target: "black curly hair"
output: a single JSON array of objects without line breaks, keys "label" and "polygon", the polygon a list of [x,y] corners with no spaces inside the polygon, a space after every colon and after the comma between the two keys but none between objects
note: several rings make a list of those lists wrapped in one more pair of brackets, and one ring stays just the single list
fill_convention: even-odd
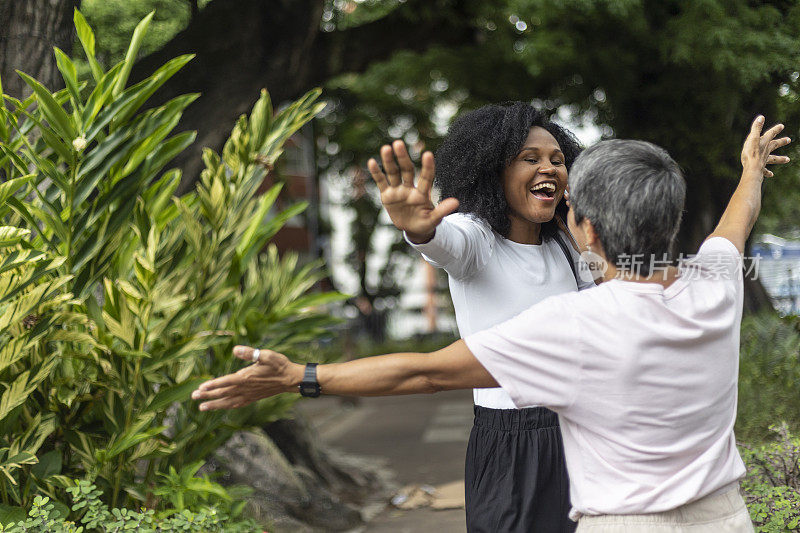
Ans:
[{"label": "black curly hair", "polygon": [[[436,169],[435,182],[441,193],[442,198],[455,197],[459,202],[458,212],[474,214],[484,220],[500,235],[507,237],[510,230],[509,210],[502,184],[502,177],[505,169],[520,152],[531,128],[539,126],[551,133],[560,146],[565,158],[565,165],[568,171],[581,150],[581,146],[572,133],[551,121],[545,114],[523,101],[488,105],[462,115],[453,122],[445,139],[435,155]],[[555,219],[542,224],[542,240],[551,238],[558,232]],[[567,208],[563,198],[556,208],[556,215],[566,222]]]}]

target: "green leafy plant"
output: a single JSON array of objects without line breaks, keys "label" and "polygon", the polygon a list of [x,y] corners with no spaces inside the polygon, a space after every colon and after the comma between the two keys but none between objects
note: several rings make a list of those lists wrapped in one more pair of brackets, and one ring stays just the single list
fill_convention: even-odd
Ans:
[{"label": "green leafy plant", "polygon": [[95,485],[86,480],[77,481],[66,489],[73,503],[72,510],[79,514],[80,518],[75,521],[67,520],[65,514],[59,509],[63,504],[58,506],[47,497],[35,496],[27,517],[4,525],[0,525],[0,531],[12,533],[32,532],[65,533],[136,531],[142,533],[168,532],[173,531],[196,532],[250,532],[259,530],[252,520],[234,519],[212,507],[200,508],[194,511],[187,509],[166,511],[160,518],[151,510],[144,509],[134,510],[123,508],[110,508],[100,500],[101,493]]},{"label": "green leafy plant", "polygon": [[323,275],[318,262],[300,267],[296,254],[279,255],[269,241],[290,218],[302,214],[304,203],[277,209],[281,183],[257,195],[266,175],[281,155],[285,141],[322,109],[317,89],[276,113],[265,90],[249,115],[239,118],[221,154],[204,151],[205,169],[196,190],[179,198],[174,195],[182,175],[166,165],[195,139],[191,132],[173,134],[183,111],[198,95],[183,95],[150,109],[145,105],[158,88],[193,58],[189,55],[174,58],[144,80],[128,86],[130,69],[151,19],[150,14],[137,26],[124,60],[107,70],[97,61],[94,34],[76,9],[75,26],[93,79],[80,82],[74,63],[59,50],[55,52],[66,88],[53,93],[29,76],[19,73],[34,92],[25,102],[3,95],[0,105],[0,258],[0,382],[7,384],[0,400],[0,496],[5,510],[18,513],[43,495],[56,502],[74,479],[88,476],[113,509],[143,505],[152,509],[164,508],[171,498],[158,487],[180,480],[187,498],[228,505],[230,493],[202,478],[191,482],[198,465],[238,429],[280,417],[293,400],[281,397],[232,413],[200,413],[187,397],[200,381],[234,369],[233,343],[263,344],[293,353],[318,340],[332,321],[323,306],[341,298],[339,294],[314,292],[314,286]]},{"label": "green leafy plant", "polygon": [[772,438],[772,432],[767,428],[779,421],[785,421],[791,430],[800,432],[800,397],[797,393],[797,385],[800,381],[800,323],[796,317],[781,318],[772,312],[743,318],[741,333],[738,410],[736,429],[737,438],[745,442],[763,442]]},{"label": "green leafy plant", "polygon": [[185,467],[179,472],[171,465],[167,473],[161,473],[162,484],[153,491],[154,495],[162,497],[166,501],[170,502],[170,505],[179,511],[195,506],[200,503],[206,503],[210,499],[230,502],[231,498],[225,488],[205,477],[201,477],[196,475],[205,462],[199,461]]},{"label": "green leafy plant", "polygon": [[769,427],[776,437],[774,442],[755,447],[740,445],[743,458],[747,466],[748,474],[742,483],[751,517],[756,525],[758,531],[766,533],[800,530],[800,439],[792,434],[785,423]]}]

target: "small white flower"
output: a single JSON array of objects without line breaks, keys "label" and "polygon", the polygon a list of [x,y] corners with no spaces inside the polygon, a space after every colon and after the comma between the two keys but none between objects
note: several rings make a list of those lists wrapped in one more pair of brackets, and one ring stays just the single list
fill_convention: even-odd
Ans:
[{"label": "small white flower", "polygon": [[85,137],[82,135],[72,140],[72,145],[75,150],[79,152],[83,150],[87,146],[87,142]]}]

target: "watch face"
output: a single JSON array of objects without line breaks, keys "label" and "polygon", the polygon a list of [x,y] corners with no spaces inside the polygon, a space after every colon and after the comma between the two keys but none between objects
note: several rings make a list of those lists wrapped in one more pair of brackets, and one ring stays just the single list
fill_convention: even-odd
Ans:
[{"label": "watch face", "polygon": [[314,397],[319,395],[319,390],[318,385],[311,383],[301,383],[300,387],[300,391],[301,395],[306,396],[310,396]]}]

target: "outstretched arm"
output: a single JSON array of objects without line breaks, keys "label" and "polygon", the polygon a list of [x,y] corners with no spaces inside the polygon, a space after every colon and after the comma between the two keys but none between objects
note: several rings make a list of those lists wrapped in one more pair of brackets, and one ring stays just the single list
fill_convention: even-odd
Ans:
[{"label": "outstretched arm", "polygon": [[754,121],[743,147],[741,157],[743,172],[738,186],[734,192],[729,203],[713,233],[709,237],[720,236],[730,240],[740,252],[744,252],[745,244],[759,214],[761,205],[761,187],[764,177],[771,177],[773,173],[765,165],[789,163],[789,157],[771,154],[775,150],[792,142],[788,137],[774,139],[785,127],[781,124],[777,124],[761,135],[765,120],[763,116],[758,116]]},{"label": "outstretched arm", "polygon": [[[359,396],[371,396],[431,393],[440,391],[478,387],[498,387],[497,383],[473,355],[463,341],[459,341],[433,353],[403,353],[372,357],[341,363],[318,365],[316,377],[324,394]],[[280,353],[262,349],[258,362],[239,371],[201,384],[191,397],[196,400],[204,400],[199,409],[208,410],[238,408],[267,397],[286,392],[297,392],[304,373],[304,365],[294,363]],[[233,354],[244,360],[251,360],[254,349],[246,346],[235,346]]]}]

